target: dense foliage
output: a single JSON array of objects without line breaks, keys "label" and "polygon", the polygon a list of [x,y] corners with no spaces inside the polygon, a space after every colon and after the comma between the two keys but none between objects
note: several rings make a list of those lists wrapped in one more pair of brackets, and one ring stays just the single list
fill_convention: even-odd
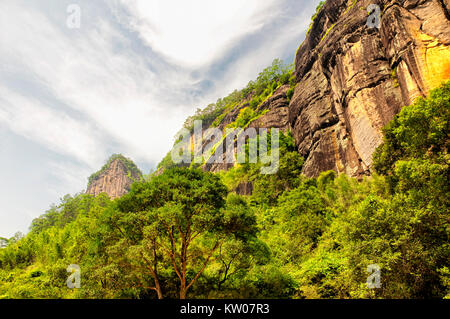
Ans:
[{"label": "dense foliage", "polygon": [[[318,178],[306,178],[300,174],[303,160],[296,151],[291,134],[282,134],[280,140],[280,168],[275,175],[259,175],[260,163],[240,165],[229,171],[214,175],[197,169],[181,168],[166,169],[161,175],[134,184],[129,194],[112,201],[104,194],[95,198],[89,195],[66,196],[61,203],[33,222],[30,233],[23,238],[20,234],[11,239],[2,239],[0,253],[0,298],[368,298],[450,298],[449,195],[449,142],[450,82],[405,109],[385,128],[385,140],[374,156],[374,165],[378,174],[360,181],[331,171],[322,173]],[[80,264],[82,280],[80,289],[67,289],[67,266],[71,264]],[[381,268],[381,289],[367,288],[367,267],[374,264]],[[253,184],[253,195],[245,197],[229,192],[244,182]]]}]

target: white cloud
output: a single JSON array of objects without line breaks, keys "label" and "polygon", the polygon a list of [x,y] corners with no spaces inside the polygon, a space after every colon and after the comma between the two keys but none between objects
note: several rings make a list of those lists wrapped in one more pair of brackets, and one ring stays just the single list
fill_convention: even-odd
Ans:
[{"label": "white cloud", "polygon": [[120,0],[123,6],[127,8],[131,14],[130,20],[125,22],[141,36],[151,47],[176,63],[184,66],[193,68],[206,65],[223,55],[238,39],[257,31],[277,17],[279,12],[279,1],[271,0],[194,0],[190,1],[162,0],[149,1],[145,0]]},{"label": "white cloud", "polygon": [[[146,58],[136,54],[131,50],[118,50],[114,44],[129,45],[129,41],[105,20],[99,20],[95,29],[73,34],[63,26],[55,26],[41,13],[30,10],[25,11],[19,6],[7,2],[0,5],[0,29],[8,30],[7,36],[0,37],[0,63],[8,66],[8,72],[25,71],[39,80],[61,103],[85,115],[116,142],[123,145],[137,157],[143,160],[157,162],[169,147],[167,143],[186,115],[180,112],[174,113],[174,108],[169,108],[158,100],[158,90],[173,83],[164,83],[167,78],[158,79],[153,72],[148,69]],[[31,96],[22,97],[13,96],[8,91],[9,101],[2,107],[9,110],[7,119],[14,131],[47,143],[54,149],[71,151],[71,155],[95,165],[101,165],[94,157],[105,159],[105,147],[95,147],[99,144],[96,136],[90,135],[79,139],[80,130],[86,130],[86,125],[70,117],[59,114],[57,118],[43,105],[38,106],[39,102]],[[35,125],[38,120],[43,124],[49,120],[49,127],[43,130]],[[60,136],[55,135],[57,129],[64,129]],[[31,32],[37,24],[40,32]]]},{"label": "white cloud", "polygon": [[86,123],[78,122],[62,112],[52,110],[41,105],[39,101],[33,101],[23,97],[4,87],[0,87],[0,121],[9,126],[11,130],[28,138],[35,140],[44,146],[59,153],[73,157],[85,163],[90,163],[95,162],[101,152],[103,147],[96,136],[98,133],[94,130]]},{"label": "white cloud", "polygon": [[57,203],[58,199],[69,193],[74,194],[85,188],[88,175],[92,173],[92,169],[86,165],[81,165],[76,159],[69,156],[59,155],[25,137],[15,134],[4,126],[0,120],[0,178],[3,182],[0,186],[0,237],[10,237],[17,231],[27,232],[32,220],[46,211],[52,203]]}]

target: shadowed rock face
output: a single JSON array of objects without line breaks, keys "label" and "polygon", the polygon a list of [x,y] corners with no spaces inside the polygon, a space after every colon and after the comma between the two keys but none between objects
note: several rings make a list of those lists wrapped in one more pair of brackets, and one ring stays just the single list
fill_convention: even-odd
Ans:
[{"label": "shadowed rock face", "polygon": [[111,199],[118,198],[129,192],[131,185],[135,180],[139,180],[140,176],[136,174],[129,172],[126,166],[120,159],[116,159],[110,163],[109,167],[103,172],[95,179],[89,184],[86,193],[91,195],[96,196],[102,193],[108,194]]},{"label": "shadowed rock face", "polygon": [[249,125],[250,128],[278,128],[284,132],[286,132],[289,127],[289,103],[286,94],[290,87],[289,85],[284,85],[277,89],[274,94],[259,106],[258,111],[267,111],[267,112]]},{"label": "shadowed rock face", "polygon": [[297,52],[295,66],[297,84],[288,111],[289,122],[299,151],[305,158],[304,175],[315,176],[326,170],[344,172],[351,176],[359,176],[370,173],[373,152],[382,141],[382,129],[400,110],[402,106],[411,104],[417,97],[426,96],[428,92],[450,78],[450,21],[448,0],[435,0],[377,1],[382,11],[381,28],[368,28],[366,24],[368,17],[367,8],[374,0],[335,0],[327,2],[316,18],[310,32]]}]

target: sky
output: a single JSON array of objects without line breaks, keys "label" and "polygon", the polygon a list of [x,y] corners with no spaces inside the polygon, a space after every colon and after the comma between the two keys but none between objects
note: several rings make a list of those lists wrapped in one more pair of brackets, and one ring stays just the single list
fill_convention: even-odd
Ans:
[{"label": "sky", "polygon": [[134,160],[145,174],[152,170],[171,148],[174,136],[189,115],[237,89],[241,89],[277,57],[288,63],[293,62],[296,50],[303,40],[318,0],[82,0],[0,0],[0,237],[11,238],[16,231],[26,233],[33,219],[43,214],[53,204],[57,204],[65,194],[76,194],[85,191],[88,176],[102,167],[111,154],[120,153]]}]

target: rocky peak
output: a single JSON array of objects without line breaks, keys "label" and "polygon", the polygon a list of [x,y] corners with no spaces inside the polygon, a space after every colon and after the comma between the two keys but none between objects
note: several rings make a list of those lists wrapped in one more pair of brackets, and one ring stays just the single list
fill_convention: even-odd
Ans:
[{"label": "rocky peak", "polygon": [[133,182],[142,178],[142,173],[131,160],[121,155],[113,155],[103,167],[101,170],[95,173],[89,178],[89,182],[86,193],[95,196],[105,192],[111,199],[119,198],[128,192]]}]

